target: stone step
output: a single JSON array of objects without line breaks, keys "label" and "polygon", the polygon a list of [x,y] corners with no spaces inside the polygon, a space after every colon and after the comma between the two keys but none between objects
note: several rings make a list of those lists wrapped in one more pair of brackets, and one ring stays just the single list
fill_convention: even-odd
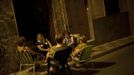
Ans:
[{"label": "stone step", "polygon": [[93,50],[92,57],[95,58],[99,57],[106,54],[116,50],[116,49],[124,46],[130,44],[134,42],[134,35],[126,37],[110,42],[100,45],[94,47]]}]

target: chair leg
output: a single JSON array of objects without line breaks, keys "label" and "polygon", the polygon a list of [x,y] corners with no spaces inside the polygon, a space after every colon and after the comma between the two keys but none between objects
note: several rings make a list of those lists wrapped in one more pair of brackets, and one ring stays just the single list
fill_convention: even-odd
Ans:
[{"label": "chair leg", "polygon": [[35,64],[33,67],[33,75],[35,75]]},{"label": "chair leg", "polygon": [[48,70],[48,75],[50,75],[50,69],[49,71],[51,64],[49,58],[48,60],[48,68],[47,72]]},{"label": "chair leg", "polygon": [[60,69],[58,65],[57,70],[57,75],[60,75]]},{"label": "chair leg", "polygon": [[67,63],[67,68],[69,72],[69,75],[72,75],[69,65]]},{"label": "chair leg", "polygon": [[20,75],[21,75],[21,69],[22,65],[20,63],[19,74]]},{"label": "chair leg", "polygon": [[94,62],[91,62],[91,68],[94,69]]}]

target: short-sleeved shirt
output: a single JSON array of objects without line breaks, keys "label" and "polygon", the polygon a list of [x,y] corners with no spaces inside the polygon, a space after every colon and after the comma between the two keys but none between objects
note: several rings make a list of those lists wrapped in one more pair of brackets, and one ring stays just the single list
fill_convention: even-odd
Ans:
[{"label": "short-sleeved shirt", "polygon": [[[50,48],[49,44],[48,44],[47,40],[42,40],[44,41],[37,40],[36,45],[36,46],[41,45],[42,48],[46,49]],[[41,53],[41,54],[46,56],[47,52],[48,51],[42,51],[38,49],[38,52]]]},{"label": "short-sleeved shirt", "polygon": [[50,48],[49,44],[48,44],[47,40],[42,40],[44,41],[37,40],[36,45],[37,47],[37,45],[41,45],[42,48],[46,49]]}]

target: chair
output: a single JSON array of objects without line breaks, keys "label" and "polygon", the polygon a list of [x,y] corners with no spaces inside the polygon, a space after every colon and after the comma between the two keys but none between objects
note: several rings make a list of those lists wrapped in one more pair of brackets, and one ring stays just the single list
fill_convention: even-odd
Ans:
[{"label": "chair", "polygon": [[55,53],[54,59],[58,61],[59,63],[59,67],[60,65],[63,71],[65,70],[65,67],[66,65],[69,72],[70,75],[71,75],[71,71],[68,64],[68,59],[72,51],[72,47],[68,47],[68,48],[58,51]]},{"label": "chair", "polygon": [[[89,61],[90,60],[91,60],[92,47],[94,46],[90,45],[86,47],[85,47],[80,54],[80,55],[77,59],[73,59],[77,62],[80,63],[85,63]],[[92,68],[94,68],[94,65],[95,64],[91,63]]]},{"label": "chair", "polygon": [[18,60],[20,65],[19,74],[20,75],[21,75],[22,66],[33,66],[33,75],[35,75],[35,64],[31,55],[29,52],[30,51],[21,51],[23,52],[17,51],[16,54]]}]

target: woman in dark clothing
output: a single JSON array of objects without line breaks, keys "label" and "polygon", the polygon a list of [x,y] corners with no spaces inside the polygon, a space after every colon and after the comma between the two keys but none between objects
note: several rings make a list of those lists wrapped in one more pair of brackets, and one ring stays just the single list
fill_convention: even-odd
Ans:
[{"label": "woman in dark clothing", "polygon": [[38,53],[40,54],[39,59],[44,59],[45,58],[47,53],[51,47],[52,46],[48,39],[44,38],[44,36],[43,35],[39,33],[38,35],[37,33],[37,39],[36,46],[38,49]]}]

